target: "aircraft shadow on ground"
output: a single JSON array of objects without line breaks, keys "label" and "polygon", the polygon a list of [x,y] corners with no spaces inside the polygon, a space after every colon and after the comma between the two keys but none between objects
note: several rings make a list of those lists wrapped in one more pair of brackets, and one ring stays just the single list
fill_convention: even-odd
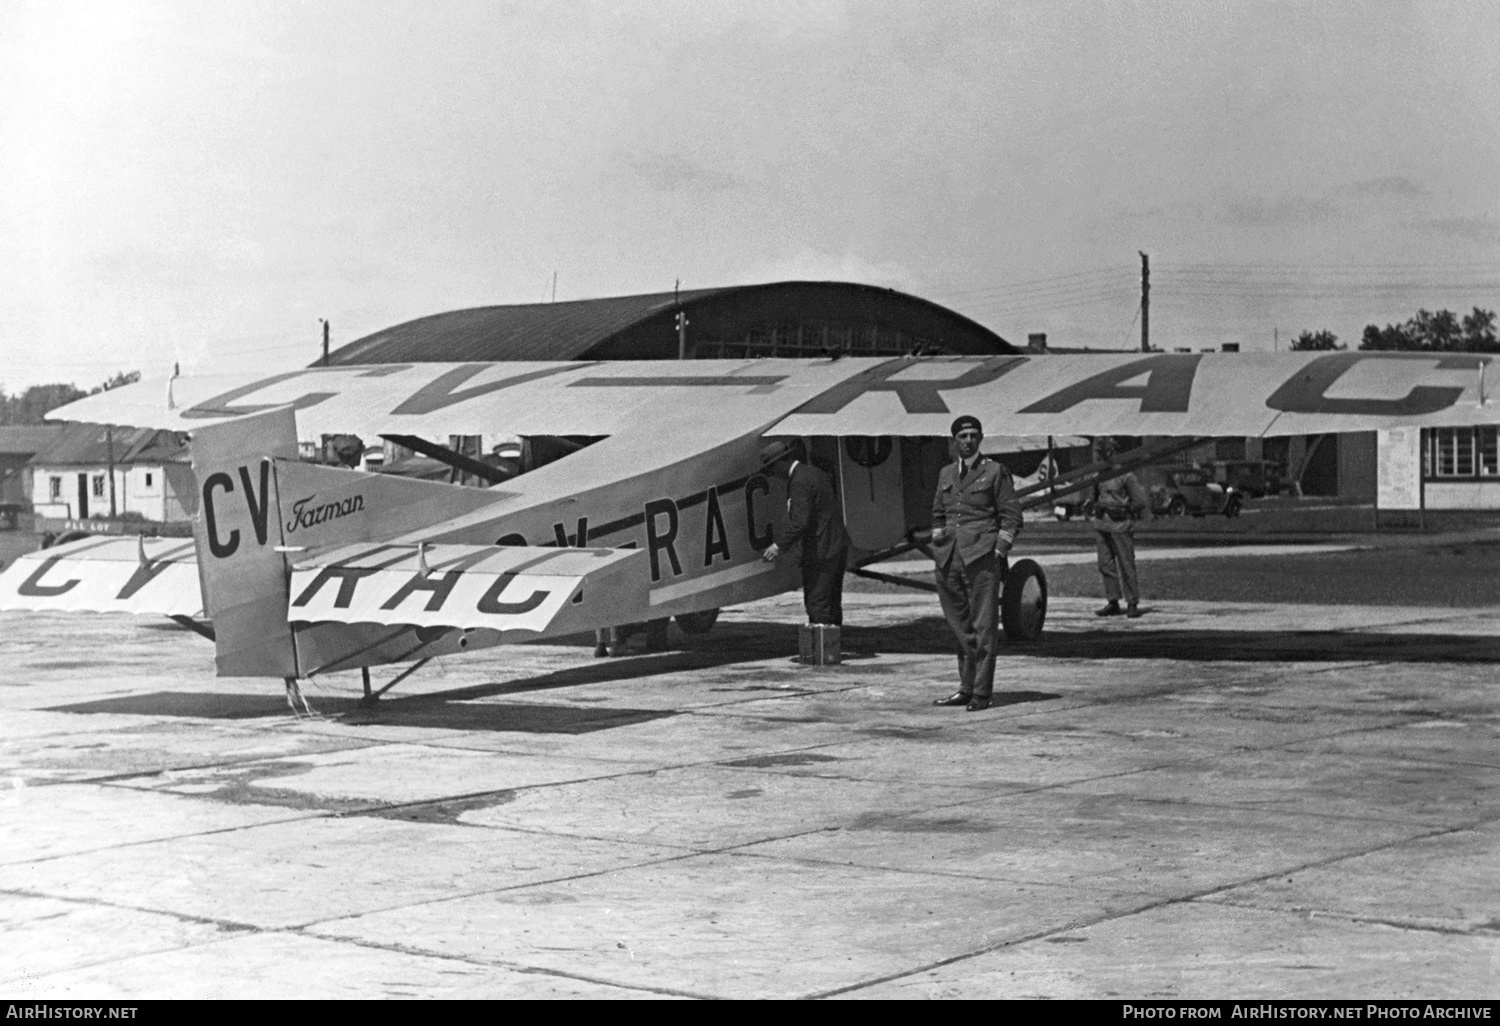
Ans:
[{"label": "aircraft shadow on ground", "polygon": [[[667,651],[603,659],[536,676],[423,694],[385,697],[372,707],[362,707],[354,697],[318,695],[315,685],[307,689],[318,712],[355,724],[386,724],[454,729],[548,733],[585,733],[675,715],[676,711],[597,706],[587,707],[480,701],[515,694],[644,679],[671,673],[687,673],[795,655],[798,642],[797,626],[783,623],[742,622],[718,627],[712,635],[683,640]],[[1065,659],[1155,659],[1191,662],[1301,662],[1500,663],[1500,637],[1459,635],[1313,631],[1136,630],[1104,628],[1077,632],[1050,632],[1035,644],[1002,646],[1001,656]],[[162,691],[52,707],[48,711],[142,715],[230,720],[290,716],[282,690],[269,681],[266,694]],[[861,658],[880,653],[952,656],[952,641],[944,619],[930,616],[906,623],[870,628],[845,626],[844,646],[861,676],[902,670],[864,662]],[[1005,704],[1055,698],[1048,692],[1015,692],[995,697]],[[779,666],[765,671],[766,678],[795,682],[799,669]]]},{"label": "aircraft shadow on ground", "polygon": [[[585,708],[527,703],[470,703],[453,697],[453,693],[387,698],[365,708],[356,699],[311,697],[317,712],[352,725],[401,725],[458,730],[580,734],[634,724],[674,715],[676,711],[597,706]],[[266,696],[204,692],[155,692],[52,707],[48,711],[82,714],[100,713],[228,720],[291,717],[291,712],[281,695],[271,694]]]}]

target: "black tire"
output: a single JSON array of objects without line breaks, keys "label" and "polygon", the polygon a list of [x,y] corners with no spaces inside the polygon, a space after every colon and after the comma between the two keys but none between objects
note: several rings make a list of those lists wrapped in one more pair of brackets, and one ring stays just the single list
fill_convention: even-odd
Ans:
[{"label": "black tire", "polygon": [[1232,519],[1237,517],[1241,514],[1243,499],[1238,495],[1231,495],[1226,503],[1225,512],[1226,517]]},{"label": "black tire", "polygon": [[1166,511],[1168,515],[1175,516],[1182,516],[1186,510],[1186,503],[1184,498],[1180,495],[1175,495],[1169,502]]},{"label": "black tire", "polygon": [[1041,638],[1045,622],[1048,596],[1046,579],[1041,567],[1032,559],[1021,559],[1012,564],[1005,576],[1001,596],[1000,609],[1001,621],[1007,642],[1014,644],[1024,644],[1036,642]]},{"label": "black tire", "polygon": [[713,609],[676,615],[675,620],[686,635],[702,635],[708,633],[714,625],[721,610]]}]

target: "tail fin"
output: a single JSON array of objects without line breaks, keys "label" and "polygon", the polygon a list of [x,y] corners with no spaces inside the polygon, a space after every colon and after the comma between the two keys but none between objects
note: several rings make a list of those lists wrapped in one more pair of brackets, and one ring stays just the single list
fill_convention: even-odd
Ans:
[{"label": "tail fin", "polygon": [[289,406],[194,430],[192,434],[192,463],[199,489],[200,505],[194,528],[205,610],[213,623],[216,639],[216,667],[219,676],[298,676],[295,648],[287,614],[289,569],[284,555],[276,549],[282,544],[272,458],[296,459],[297,443],[294,414]]}]

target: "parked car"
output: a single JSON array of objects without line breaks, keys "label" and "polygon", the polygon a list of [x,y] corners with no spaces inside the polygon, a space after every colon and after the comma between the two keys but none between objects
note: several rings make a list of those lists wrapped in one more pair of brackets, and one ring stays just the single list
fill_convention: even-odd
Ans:
[{"label": "parked car", "polygon": [[1212,470],[1212,477],[1220,483],[1233,488],[1244,496],[1258,498],[1263,496],[1280,494],[1286,487],[1281,465],[1277,462],[1264,460],[1216,460],[1206,465]]},{"label": "parked car", "polygon": [[1237,487],[1215,481],[1212,468],[1192,468],[1170,473],[1172,487],[1153,497],[1153,506],[1162,501],[1161,511],[1173,516],[1187,514],[1199,517],[1211,514],[1222,514],[1230,518],[1238,517],[1242,509],[1245,496]]}]

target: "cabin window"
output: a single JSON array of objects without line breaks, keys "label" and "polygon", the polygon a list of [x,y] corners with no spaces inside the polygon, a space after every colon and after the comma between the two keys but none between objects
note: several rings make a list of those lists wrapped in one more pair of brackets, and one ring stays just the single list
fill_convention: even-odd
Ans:
[{"label": "cabin window", "polygon": [[144,475],[144,484],[147,489],[152,488],[154,479],[153,472],[147,471]]},{"label": "cabin window", "polygon": [[51,501],[55,502],[60,500],[62,495],[62,477],[53,476],[49,478],[49,497]]},{"label": "cabin window", "polygon": [[93,497],[98,498],[104,497],[106,493],[105,486],[105,479],[104,475],[94,475],[92,481],[92,493]]},{"label": "cabin window", "polygon": [[1426,475],[1429,479],[1476,478],[1500,478],[1500,443],[1495,426],[1472,427],[1427,429],[1424,433],[1424,459]]}]

